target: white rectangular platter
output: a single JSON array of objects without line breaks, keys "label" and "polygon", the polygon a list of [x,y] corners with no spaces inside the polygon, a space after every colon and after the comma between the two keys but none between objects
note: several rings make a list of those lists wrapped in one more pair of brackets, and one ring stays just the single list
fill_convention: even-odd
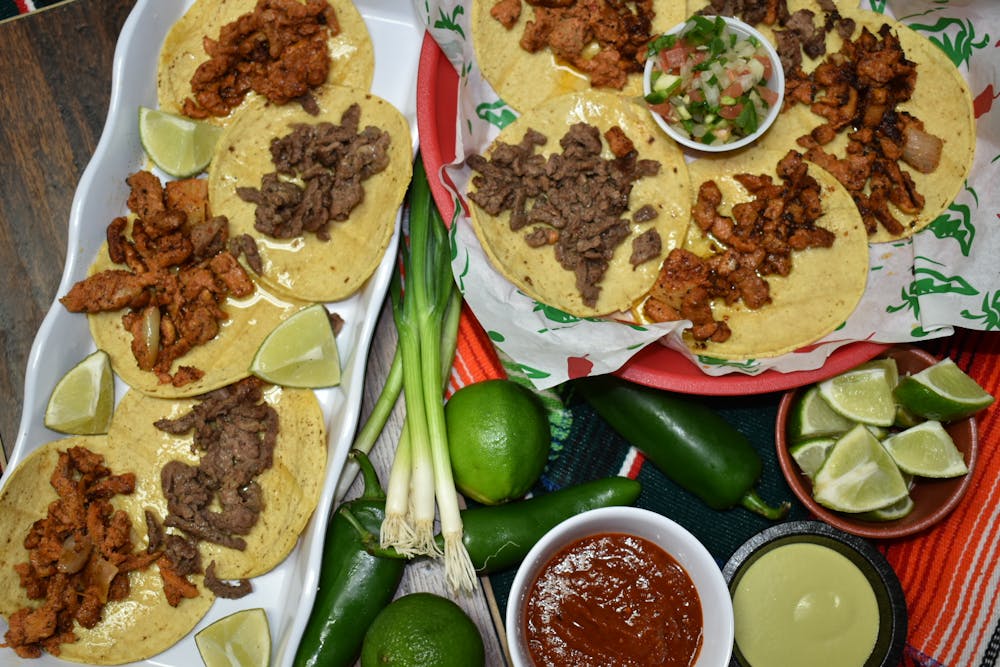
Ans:
[{"label": "white rectangular platter", "polygon": [[[337,482],[357,427],[369,348],[394,264],[400,225],[397,213],[396,233],[377,271],[356,295],[327,306],[346,320],[337,340],[343,371],[341,386],[317,391],[329,430],[327,475],[317,509],[296,548],[278,568],[252,581],[254,593],[239,600],[217,599],[195,630],[172,648],[138,665],[188,667],[202,664],[192,636],[201,628],[239,609],[261,607],[267,611],[272,637],[272,665],[290,665],[314,599],[324,533]],[[127,176],[147,165],[138,135],[137,111],[140,106],[156,107],[156,71],[160,46],[173,23],[180,18],[194,0],[139,0],[123,26],[115,52],[109,111],[99,143],[77,187],[70,213],[67,258],[57,296],[64,295],[74,283],[84,277],[104,238],[107,223],[126,212]],[[42,425],[47,398],[60,376],[95,348],[85,316],[70,313],[55,300],[36,335],[27,366],[22,417],[8,469],[12,472],[21,460],[39,446],[61,436]],[[416,97],[417,69],[424,28],[410,1],[355,0],[375,47],[375,70],[372,92],[393,104],[410,123],[412,153],[417,150]],[[0,665],[26,664],[9,649],[0,649]],[[47,655],[30,663],[39,667],[71,664]],[[0,634],[7,631],[7,623],[0,618]],[[126,388],[119,383],[116,395],[121,396]]]}]

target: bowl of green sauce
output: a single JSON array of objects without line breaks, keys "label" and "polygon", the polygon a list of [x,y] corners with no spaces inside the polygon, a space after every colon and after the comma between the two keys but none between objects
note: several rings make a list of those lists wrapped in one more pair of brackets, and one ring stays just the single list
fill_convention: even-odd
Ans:
[{"label": "bowl of green sauce", "polygon": [[900,664],[906,639],[908,618],[905,598],[896,574],[881,553],[867,541],[819,521],[794,521],[772,526],[749,539],[731,557],[722,571],[733,598],[735,637],[732,665],[739,667],[776,667],[793,664],[817,667],[895,667]]}]

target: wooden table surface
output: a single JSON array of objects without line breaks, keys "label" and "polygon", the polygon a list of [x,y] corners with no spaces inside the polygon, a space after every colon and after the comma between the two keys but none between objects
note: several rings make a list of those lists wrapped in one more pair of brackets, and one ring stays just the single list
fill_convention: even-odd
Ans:
[{"label": "wooden table surface", "polygon": [[[0,108],[0,285],[0,384],[4,401],[0,399],[0,435],[7,453],[17,440],[28,357],[38,328],[56,296],[66,255],[69,213],[77,183],[96,147],[102,131],[110,97],[112,62],[117,36],[135,0],[70,0],[57,6],[0,23],[0,89],[4,98]],[[499,614],[484,580],[482,589],[457,599],[480,627],[487,647],[487,665],[506,665]],[[383,309],[369,356],[361,418],[366,416],[385,375],[395,344],[395,332],[387,305]],[[421,590],[447,595],[438,563],[422,563],[410,565],[399,593]],[[387,471],[401,417],[396,413],[372,454],[377,469]]]}]

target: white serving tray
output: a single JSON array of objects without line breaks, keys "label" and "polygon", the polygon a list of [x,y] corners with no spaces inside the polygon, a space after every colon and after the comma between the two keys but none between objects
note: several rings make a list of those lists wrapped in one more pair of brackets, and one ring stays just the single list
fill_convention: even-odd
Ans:
[{"label": "white serving tray", "polygon": [[[368,352],[394,264],[400,229],[398,214],[396,231],[380,267],[358,293],[345,300],[327,305],[346,320],[337,340],[344,371],[340,387],[316,391],[328,424],[328,470],[318,507],[295,549],[277,569],[252,580],[254,593],[239,600],[218,599],[193,632],[170,649],[136,665],[190,667],[202,664],[192,635],[201,628],[239,609],[258,607],[266,609],[272,636],[272,666],[290,665],[314,600],[324,533],[339,476],[357,428]],[[182,16],[193,0],[139,0],[124,24],[115,50],[110,106],[100,141],[77,187],[70,213],[67,258],[57,296],[62,296],[85,275],[105,237],[107,223],[126,212],[127,176],[147,164],[138,136],[137,113],[138,106],[156,107],[156,70],[160,47],[171,25]],[[22,417],[8,468],[11,472],[22,459],[39,446],[62,436],[44,427],[43,416],[49,394],[62,374],[95,349],[85,316],[70,313],[54,300],[34,340],[27,366]],[[355,0],[375,45],[375,73],[372,92],[393,104],[409,121],[414,156],[417,148],[416,97],[417,69],[424,28],[410,1]],[[26,665],[11,649],[0,649],[0,665]],[[47,655],[30,663],[38,667],[73,664]],[[119,379],[116,393],[120,397],[126,389]],[[7,622],[0,618],[0,636],[7,630]]]}]

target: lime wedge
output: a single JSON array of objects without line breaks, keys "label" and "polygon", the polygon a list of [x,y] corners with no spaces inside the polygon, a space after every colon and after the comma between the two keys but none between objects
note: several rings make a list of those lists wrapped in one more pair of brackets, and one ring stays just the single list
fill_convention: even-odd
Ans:
[{"label": "lime wedge", "polygon": [[149,158],[165,173],[175,178],[186,178],[202,172],[210,163],[216,142],[223,128],[212,124],[145,107],[139,107],[139,134],[142,145]]},{"label": "lime wedge", "polygon": [[206,667],[266,667],[270,664],[271,641],[269,625],[265,611],[259,607],[239,611],[214,622],[195,635],[195,642]]},{"label": "lime wedge", "polygon": [[877,426],[888,427],[894,423],[896,415],[896,403],[885,369],[879,367],[855,368],[818,384],[819,393],[836,413],[852,421]]},{"label": "lime wedge", "polygon": [[974,380],[963,371],[949,358],[945,358],[933,365],[913,375],[902,378],[895,390],[895,397],[904,408],[914,414],[928,419],[946,422],[967,417],[991,405],[995,399]]},{"label": "lime wedge", "polygon": [[813,478],[826,459],[829,451],[836,441],[834,437],[819,437],[807,439],[789,447],[789,453],[804,474],[811,479]]},{"label": "lime wedge", "polygon": [[277,326],[264,340],[255,355],[250,368],[251,373],[269,382],[287,387],[312,388],[335,386],[340,383],[341,373],[339,355],[328,312],[322,304],[313,304],[302,309]]},{"label": "lime wedge", "polygon": [[901,500],[908,494],[907,485],[898,467],[876,437],[862,425],[858,425],[838,439],[830,450],[826,460],[815,475],[813,486],[813,496],[818,503],[833,510],[848,512],[864,512],[881,508]]},{"label": "lime wedge", "polygon": [[857,517],[871,521],[893,521],[907,516],[913,509],[915,504],[911,496],[907,495],[906,497],[885,507],[861,513]]},{"label": "lime wedge", "polygon": [[803,393],[793,408],[788,420],[788,436],[790,441],[794,442],[815,437],[825,437],[839,435],[844,433],[854,426],[853,422],[845,418],[832,410],[826,400],[820,396],[818,387],[813,385]]},{"label": "lime wedge", "polygon": [[880,368],[884,370],[886,374],[886,378],[891,388],[893,388],[898,384],[899,378],[898,366],[895,359],[889,357],[884,358],[879,358],[871,360],[860,365],[856,368],[861,369]]},{"label": "lime wedge", "polygon": [[917,476],[933,478],[949,478],[966,474],[968,469],[962,454],[957,448],[949,434],[939,421],[930,420],[885,438],[883,445],[901,470]]},{"label": "lime wedge", "polygon": [[113,415],[115,398],[114,380],[109,357],[104,351],[98,350],[85,358],[68,371],[57,383],[50,397],[44,416],[44,423],[47,428],[63,433],[78,435],[90,435],[107,433]]}]

